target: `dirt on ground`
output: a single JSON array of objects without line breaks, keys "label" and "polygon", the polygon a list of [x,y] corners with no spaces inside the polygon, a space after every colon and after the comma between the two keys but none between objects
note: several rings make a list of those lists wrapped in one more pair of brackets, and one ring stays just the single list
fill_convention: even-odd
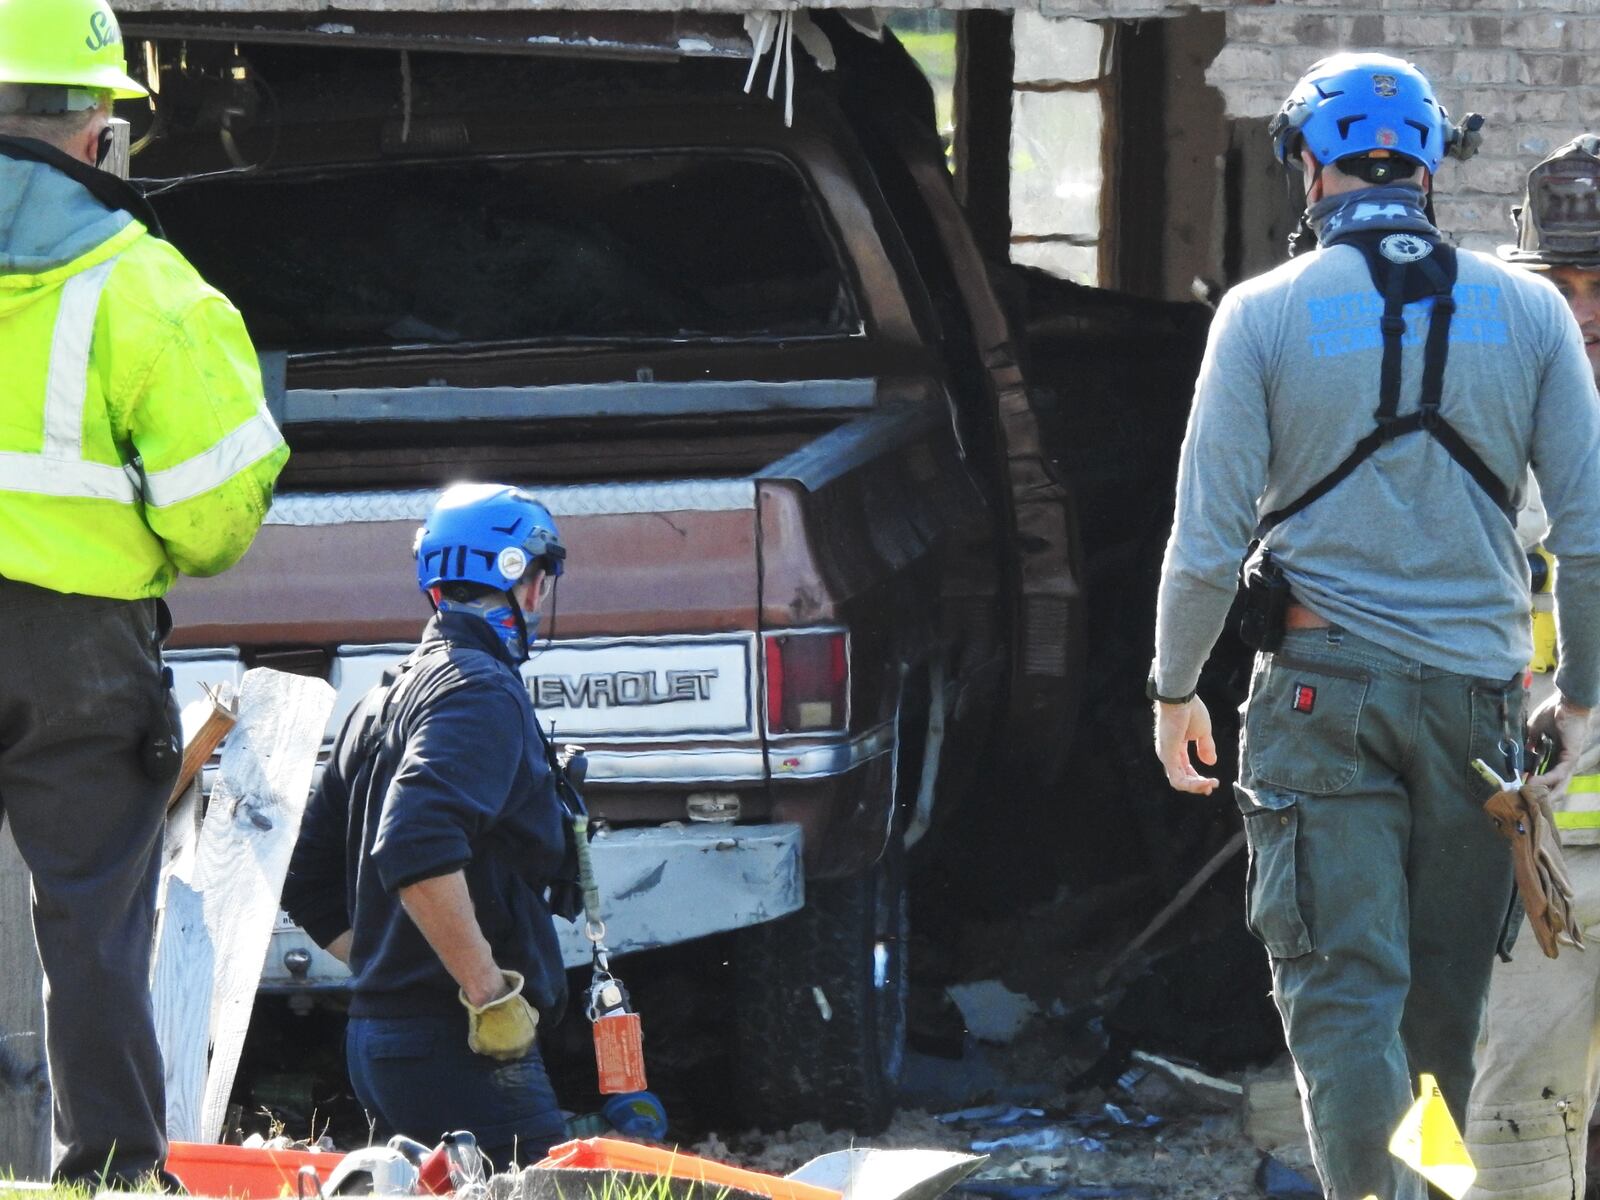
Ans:
[{"label": "dirt on ground", "polygon": [[[1234,936],[1242,919],[1232,887],[1226,880],[1114,980],[1100,983],[1100,973],[1126,939],[1126,930],[1098,940],[1081,936],[1096,910],[1121,903],[1121,891],[1058,897],[1015,916],[968,923],[937,946],[921,945],[920,995],[930,991],[926,971],[945,968],[966,978],[948,980],[941,994],[963,1000],[956,1032],[929,1054],[914,1017],[903,1109],[886,1130],[866,1137],[808,1122],[780,1132],[713,1132],[685,1150],[773,1173],[788,1173],[813,1157],[850,1146],[947,1149],[987,1155],[961,1192],[988,1200],[1175,1200],[1258,1197],[1291,1194],[1301,1182],[1314,1189],[1314,1177],[1304,1145],[1275,1145],[1270,1158],[1246,1136],[1244,1086],[1257,1064],[1281,1052],[1281,1036],[1265,994],[1267,981],[1259,946]],[[1228,993],[1242,987],[1245,1003]]]},{"label": "dirt on ground", "polygon": [[1244,1137],[1238,1114],[1192,1112],[1165,1118],[1151,1129],[1118,1126],[1091,1106],[1098,1094],[1063,1097],[1063,1120],[1022,1128],[984,1125],[981,1120],[962,1124],[946,1123],[924,1110],[904,1110],[882,1134],[854,1138],[809,1122],[778,1133],[745,1132],[724,1138],[714,1134],[688,1149],[694,1153],[775,1173],[788,1173],[813,1157],[849,1146],[973,1151],[975,1146],[1019,1135],[1060,1133],[1060,1145],[1048,1150],[1001,1146],[986,1150],[987,1160],[962,1190],[967,1194],[1001,1200],[1040,1200],[1050,1197],[1096,1200],[1100,1197],[1168,1197],[1180,1200],[1262,1196],[1255,1180],[1262,1156]]}]

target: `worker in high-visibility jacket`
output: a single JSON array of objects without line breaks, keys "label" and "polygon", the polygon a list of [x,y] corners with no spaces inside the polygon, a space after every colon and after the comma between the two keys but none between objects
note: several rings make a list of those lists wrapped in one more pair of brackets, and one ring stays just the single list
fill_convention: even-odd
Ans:
[{"label": "worker in high-visibility jacket", "polygon": [[[1465,1137],[1478,1174],[1467,1200],[1567,1200],[1585,1195],[1588,1131],[1600,1090],[1600,892],[1600,776],[1593,743],[1578,758],[1578,772],[1551,799],[1573,890],[1572,913],[1589,946],[1587,953],[1562,952],[1554,962],[1542,957],[1524,927],[1511,960],[1495,964],[1478,1055],[1478,1071],[1468,1107]],[[1523,206],[1515,211],[1518,244],[1501,247],[1500,255],[1548,279],[1562,293],[1580,328],[1595,379],[1600,383],[1600,136],[1589,133],[1560,148],[1530,171]],[[1558,657],[1548,609],[1554,566],[1538,544],[1548,526],[1536,489],[1518,518],[1518,533],[1529,552],[1534,598],[1534,656],[1529,673],[1531,699],[1536,705],[1554,690],[1553,673]]]},{"label": "worker in high-visibility jacket", "polygon": [[140,195],[101,169],[112,102],[147,94],[127,69],[118,23],[104,0],[0,0],[0,662],[0,808],[32,875],[33,923],[46,981],[46,1050],[53,1094],[54,1174],[67,1181],[132,1181],[162,1168],[166,1152],[162,1065],[152,1018],[148,974],[165,802],[178,767],[178,722],[159,646],[170,622],[161,599],[179,572],[206,576],[227,569],[247,550],[266,511],[288,449],[264,406],[259,367],[239,313],[164,240]]}]

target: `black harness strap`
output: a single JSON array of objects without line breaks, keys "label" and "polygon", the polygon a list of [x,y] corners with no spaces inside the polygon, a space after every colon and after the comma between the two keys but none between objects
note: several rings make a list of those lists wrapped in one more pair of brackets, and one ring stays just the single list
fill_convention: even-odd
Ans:
[{"label": "black harness strap", "polygon": [[[1444,374],[1455,305],[1452,292],[1458,269],[1454,248],[1430,238],[1413,235],[1433,245],[1432,253],[1411,263],[1393,263],[1379,253],[1379,242],[1385,234],[1365,232],[1342,239],[1362,251],[1375,286],[1385,298],[1380,325],[1383,343],[1378,406],[1373,430],[1361,438],[1341,462],[1293,502],[1265,515],[1257,526],[1256,538],[1315,502],[1347,478],[1385,443],[1420,430],[1435,438],[1510,520],[1515,520],[1510,491],[1441,413]],[[1433,305],[1426,342],[1418,412],[1397,416],[1401,389],[1405,304],[1432,295]]]},{"label": "black harness strap", "polygon": [[[1404,314],[1408,281],[1404,271],[1391,265],[1385,282],[1381,282],[1375,272],[1372,279],[1384,294],[1384,311],[1380,319],[1383,349],[1380,371],[1380,401],[1375,417],[1380,432],[1391,427],[1398,411],[1403,367],[1403,339],[1406,329]],[[1430,321],[1430,335],[1435,324]],[[1369,272],[1373,265],[1369,259]]]}]

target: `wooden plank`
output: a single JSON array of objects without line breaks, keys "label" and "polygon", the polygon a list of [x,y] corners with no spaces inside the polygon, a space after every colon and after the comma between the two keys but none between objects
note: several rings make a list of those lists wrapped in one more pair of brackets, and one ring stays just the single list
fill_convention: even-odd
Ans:
[{"label": "wooden plank", "polygon": [[206,1074],[209,1024],[213,989],[214,954],[206,927],[202,897],[175,873],[166,879],[152,980],[156,1028],[165,1067],[166,1097],[166,1131],[170,1141],[199,1141]]},{"label": "wooden plank", "polygon": [[1226,862],[1238,853],[1246,845],[1246,833],[1241,829],[1219,850],[1200,869],[1169,903],[1149,922],[1143,930],[1098,973],[1095,980],[1097,987],[1104,988],[1110,983],[1144,945],[1167,925],[1175,915],[1183,909]]},{"label": "wooden plank", "polygon": [[238,723],[225,748],[200,837],[192,887],[203,897],[205,927],[216,956],[209,1028],[212,1047],[198,1140],[215,1142],[222,1134],[228,1100],[275,921],[282,887],[335,693],[325,681],[263,669],[246,672],[240,687]]},{"label": "wooden plank", "polygon": [[51,1100],[43,1033],[42,973],[32,934],[30,876],[6,824],[0,831],[0,1176],[19,1179],[48,1177],[51,1151],[50,1126]]},{"label": "wooden plank", "polygon": [[[178,782],[169,800],[163,839],[162,867],[157,906],[158,920],[165,903],[168,878],[174,876],[186,882],[192,881],[204,801],[201,770],[227,733],[237,723],[237,696],[231,684],[224,682],[214,688],[204,685],[208,697],[185,706],[181,714],[184,754]],[[153,980],[158,964],[152,960]],[[156,945],[161,944],[158,932]]]},{"label": "wooden plank", "polygon": [[162,866],[162,883],[158,893],[158,910],[164,902],[167,878],[174,877],[187,882],[192,880],[203,807],[200,781],[195,779],[169,810],[164,828]]},{"label": "wooden plank", "polygon": [[[220,739],[211,740],[223,712],[228,730],[237,722],[232,686],[224,684],[222,693],[186,706],[182,714],[186,765],[179,776],[189,775],[188,785],[174,789],[164,828],[161,881],[158,893],[157,922],[151,969],[151,989],[157,1035],[163,1058],[167,1104],[166,1132],[169,1140],[197,1141],[206,1070],[214,957],[204,923],[201,898],[188,884],[193,876],[204,803],[199,772]],[[212,743],[202,756],[198,748],[208,741]]]},{"label": "wooden plank", "polygon": [[184,749],[179,774],[168,804],[169,811],[176,805],[237,721],[237,701],[230,684],[224,682],[214,689],[207,686],[207,699],[186,705],[182,715]]}]

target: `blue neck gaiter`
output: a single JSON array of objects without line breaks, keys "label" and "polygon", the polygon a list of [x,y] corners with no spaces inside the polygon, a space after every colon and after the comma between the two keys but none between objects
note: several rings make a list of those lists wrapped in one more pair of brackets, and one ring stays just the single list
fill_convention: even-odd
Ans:
[{"label": "blue neck gaiter", "polygon": [[451,600],[441,596],[437,603],[438,611],[468,615],[483,621],[501,641],[514,665],[526,662],[529,656],[529,645],[539,624],[539,614],[522,614],[523,618],[520,623],[509,595],[503,591],[472,601]]},{"label": "blue neck gaiter", "polygon": [[1325,245],[1332,239],[1367,230],[1402,231],[1438,235],[1438,231],[1425,215],[1426,197],[1419,187],[1408,184],[1392,184],[1385,186],[1368,188],[1323,199],[1307,210],[1306,219],[1316,234],[1319,244]]}]

